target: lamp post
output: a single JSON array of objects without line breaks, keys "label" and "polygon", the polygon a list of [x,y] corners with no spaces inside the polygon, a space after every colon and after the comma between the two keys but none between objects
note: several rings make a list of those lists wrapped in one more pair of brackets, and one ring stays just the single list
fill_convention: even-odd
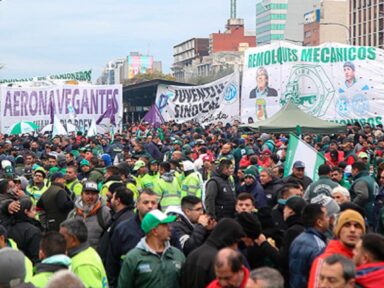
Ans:
[{"label": "lamp post", "polygon": [[347,35],[347,44],[350,44],[350,40],[351,30],[348,26],[340,23],[333,22],[329,22],[321,23],[321,22],[318,24],[322,25],[329,26],[333,25],[331,26],[338,26],[342,27],[346,29],[348,34]]}]

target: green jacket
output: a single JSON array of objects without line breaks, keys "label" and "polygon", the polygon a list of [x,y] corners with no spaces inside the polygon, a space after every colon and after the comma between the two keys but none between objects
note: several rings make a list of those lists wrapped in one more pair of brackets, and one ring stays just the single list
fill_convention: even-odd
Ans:
[{"label": "green jacket", "polygon": [[308,201],[309,201],[317,196],[321,194],[331,197],[332,194],[332,190],[336,187],[340,185],[339,184],[331,180],[330,177],[326,176],[320,176],[318,180],[316,182],[312,182],[307,188],[305,192],[304,199]]},{"label": "green jacket", "polygon": [[[31,281],[33,274],[33,264],[31,260],[26,256],[25,257],[25,262],[24,260],[26,272],[25,280],[24,278],[25,283],[27,283]],[[7,246],[15,250],[19,250],[17,244],[14,240],[10,239],[8,239],[7,242]]]},{"label": "green jacket", "polygon": [[108,282],[106,273],[101,259],[97,252],[91,247],[86,243],[85,243],[72,250],[68,253],[71,258],[72,264],[70,268],[82,281],[86,288],[103,288],[108,287]]},{"label": "green jacket", "polygon": [[181,202],[180,191],[180,187],[176,178],[171,172],[163,174],[157,182],[156,180],[153,190],[159,195],[160,199],[160,205],[163,212],[170,206],[180,206]]},{"label": "green jacket", "polygon": [[47,283],[53,275],[56,272],[63,269],[68,269],[69,265],[70,267],[71,262],[70,258],[65,255],[54,255],[45,259],[40,263],[39,262],[36,266],[36,271],[30,282],[34,285],[39,288],[41,287],[41,288],[45,287]]},{"label": "green jacket", "polygon": [[159,174],[151,175],[147,173],[146,174],[138,176],[137,179],[140,184],[141,189],[152,189],[154,188],[154,184],[159,178]]},{"label": "green jacket", "polygon": [[73,193],[77,196],[80,196],[83,188],[83,186],[79,180],[77,179],[74,180],[74,181],[67,183],[66,182],[66,187]]},{"label": "green jacket", "polygon": [[90,172],[87,180],[90,181],[96,182],[98,184],[104,181],[104,169],[102,168],[93,168]]},{"label": "green jacket", "polygon": [[366,170],[359,173],[355,176],[352,184],[350,190],[351,201],[355,204],[363,208],[364,208],[369,225],[373,225],[373,212],[374,200],[379,190],[379,186],[375,181],[373,177],[370,176],[368,171]]},{"label": "green jacket", "polygon": [[182,182],[181,189],[181,198],[182,198],[189,195],[195,196],[201,199],[202,195],[202,183],[198,174],[198,172],[194,172],[185,177],[187,178],[185,178]]},{"label": "green jacket", "polygon": [[144,236],[136,247],[127,254],[122,265],[118,282],[118,288],[136,287],[143,288],[179,288],[180,287],[181,268],[185,261],[185,256],[178,249],[171,246],[168,243],[162,255],[160,256],[147,245]]}]

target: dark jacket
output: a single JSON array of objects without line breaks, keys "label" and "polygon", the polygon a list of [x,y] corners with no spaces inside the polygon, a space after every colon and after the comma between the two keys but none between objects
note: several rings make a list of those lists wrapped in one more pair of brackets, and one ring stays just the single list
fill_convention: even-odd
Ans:
[{"label": "dark jacket", "polygon": [[378,194],[379,188],[377,184],[374,179],[369,175],[368,171],[362,171],[354,177],[354,181],[350,189],[351,201],[362,208],[364,208],[369,224],[373,226],[373,215],[374,195]]},{"label": "dark jacket", "polygon": [[262,186],[258,180],[255,180],[253,185],[248,186],[244,184],[240,187],[240,191],[238,192],[245,192],[251,194],[255,200],[255,207],[258,209],[268,206],[267,201],[266,194],[265,196],[264,190]]},{"label": "dark jacket", "polygon": [[283,213],[284,205],[278,203],[272,210],[271,214],[274,221],[275,225],[279,230],[283,231],[283,230],[285,231],[287,227],[286,223],[284,221]]},{"label": "dark jacket", "polygon": [[277,204],[277,200],[279,196],[280,192],[280,191],[284,185],[282,179],[274,178],[272,178],[272,180],[264,185],[261,186],[263,186],[265,195],[266,195],[268,206],[272,208],[273,207]]},{"label": "dark jacket", "polygon": [[[284,233],[282,244],[279,251],[275,249],[269,249],[268,254],[271,260],[275,265],[279,266],[281,272],[285,279],[285,283],[290,283],[288,282],[289,276],[289,250],[292,243],[298,235],[299,235],[304,231],[304,227],[302,223],[301,217],[297,215],[292,215],[286,219],[287,230]],[[267,240],[261,245],[263,246],[265,245],[270,246]],[[263,249],[267,250],[267,247],[263,247]]]},{"label": "dark jacket", "polygon": [[110,243],[114,243],[110,247],[110,251],[108,251],[106,262],[106,268],[111,288],[117,285],[118,278],[123,258],[129,251],[136,247],[142,237],[146,236],[145,235],[141,228],[141,222],[138,214],[136,213],[134,216],[127,220],[125,220],[118,224],[114,230],[113,234],[111,236]]},{"label": "dark jacket", "polygon": [[135,207],[125,207],[120,211],[116,213],[111,212],[114,210],[110,211],[112,216],[108,223],[106,225],[106,229],[103,233],[100,239],[97,249],[97,251],[103,261],[104,265],[106,264],[107,255],[110,249],[111,245],[111,236],[112,236],[115,229],[118,225],[120,223],[133,217],[134,215],[133,208]]},{"label": "dark jacket", "polygon": [[171,224],[172,229],[175,235],[179,242],[183,252],[186,256],[195,249],[201,246],[208,237],[209,233],[202,225],[198,224],[192,224],[182,211],[180,209],[180,213],[177,213],[178,215],[177,221]]},{"label": "dark jacket", "polygon": [[324,250],[326,246],[326,236],[322,233],[314,228],[308,228],[302,233],[293,241],[289,250],[289,265],[290,287],[305,288],[307,287],[307,281],[309,277],[310,268],[315,258],[321,254]]},{"label": "dark jacket", "polygon": [[12,239],[16,242],[17,246],[34,264],[39,262],[39,251],[41,236],[41,232],[42,228],[39,222],[34,219],[30,218],[24,214],[25,213],[20,211],[16,214],[10,216],[1,224],[4,225],[8,232],[8,237]]},{"label": "dark jacket", "polygon": [[160,162],[163,160],[163,155],[160,151],[157,145],[152,141],[145,145],[145,150],[150,154],[152,158]]},{"label": "dark jacket", "polygon": [[204,244],[190,253],[182,269],[182,283],[181,287],[186,288],[204,288],[215,279],[214,264],[214,260],[216,255],[220,249],[227,247],[239,241],[241,237],[246,236],[241,226],[233,219],[224,218],[218,223]]},{"label": "dark jacket", "polygon": [[67,218],[68,214],[74,206],[74,203],[70,196],[70,192],[68,191],[64,185],[57,183],[52,183],[51,185],[42,195],[37,203],[38,210],[42,210],[42,213],[40,213],[40,220],[43,226],[44,230],[49,231],[59,231],[60,225]]},{"label": "dark jacket", "polygon": [[234,217],[235,211],[236,198],[235,191],[233,190],[231,181],[228,176],[219,173],[215,171],[212,174],[212,176],[206,185],[206,193],[205,204],[207,213],[213,217],[218,220],[225,217],[232,218]]},{"label": "dark jacket", "polygon": [[283,177],[283,182],[286,183],[293,181],[296,181],[303,184],[303,187],[305,191],[309,185],[313,182],[312,179],[307,176],[304,175],[304,177],[302,179],[298,178],[292,174],[288,176],[284,178]]}]

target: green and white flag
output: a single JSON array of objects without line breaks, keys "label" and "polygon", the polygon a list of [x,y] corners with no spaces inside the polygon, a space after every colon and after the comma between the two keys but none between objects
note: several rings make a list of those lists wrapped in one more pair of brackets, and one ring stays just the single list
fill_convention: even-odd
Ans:
[{"label": "green and white flag", "polygon": [[289,140],[284,170],[284,176],[287,176],[291,174],[293,164],[297,161],[303,161],[305,164],[305,174],[309,177],[315,182],[318,178],[318,167],[325,163],[325,159],[323,155],[316,150],[305,142],[297,137],[297,136],[291,133]]}]

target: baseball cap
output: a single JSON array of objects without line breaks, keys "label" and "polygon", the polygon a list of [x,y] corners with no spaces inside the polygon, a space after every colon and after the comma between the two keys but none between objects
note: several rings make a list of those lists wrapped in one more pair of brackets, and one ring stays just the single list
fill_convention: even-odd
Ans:
[{"label": "baseball cap", "polygon": [[294,161],[293,168],[305,168],[305,163],[302,161],[296,161],[295,163]]},{"label": "baseball cap", "polygon": [[87,183],[86,181],[83,187],[83,191],[88,191],[99,192],[98,186],[96,182],[91,181],[87,181]]},{"label": "baseball cap", "polygon": [[364,152],[360,152],[358,156],[358,158],[362,159],[367,158],[368,158],[368,154]]},{"label": "baseball cap", "polygon": [[88,160],[84,159],[82,161],[81,159],[80,166],[81,167],[86,166],[90,166],[90,164]]},{"label": "baseball cap", "polygon": [[53,173],[51,177],[51,181],[53,182],[57,179],[62,178],[64,178],[64,174],[61,172],[57,172]]},{"label": "baseball cap", "polygon": [[140,169],[141,168],[146,166],[145,162],[141,160],[138,160],[135,164],[133,170],[134,171],[136,171]]},{"label": "baseball cap", "polygon": [[315,203],[323,205],[326,208],[328,217],[329,216],[331,216],[340,212],[340,208],[336,201],[330,197],[322,194],[320,194],[309,201],[312,203]]},{"label": "baseball cap", "polygon": [[149,233],[152,229],[156,228],[159,224],[165,224],[173,222],[176,220],[176,216],[168,216],[157,209],[156,209],[147,213],[144,217],[141,224],[141,227],[145,234]]}]

